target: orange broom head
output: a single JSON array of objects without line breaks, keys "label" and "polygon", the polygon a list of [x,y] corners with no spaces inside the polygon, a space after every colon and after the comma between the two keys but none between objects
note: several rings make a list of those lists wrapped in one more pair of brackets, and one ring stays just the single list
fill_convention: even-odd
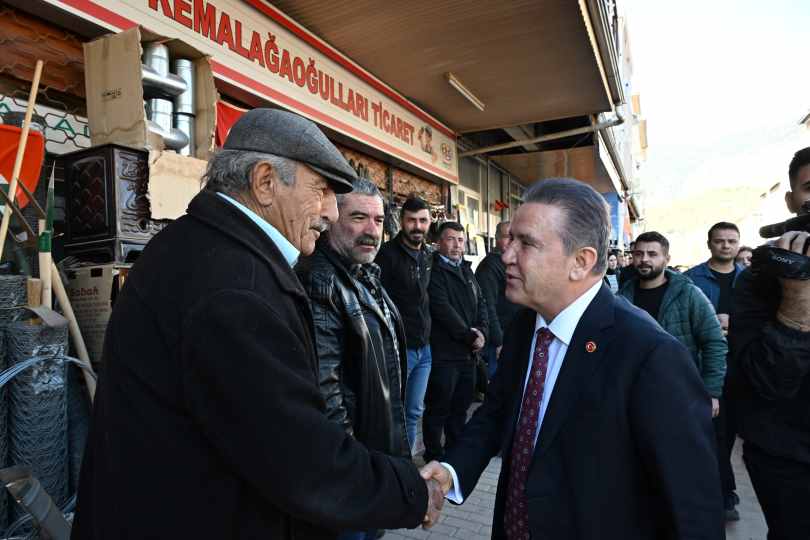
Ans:
[{"label": "orange broom head", "polygon": [[[45,143],[43,135],[39,131],[29,130],[22,166],[20,170],[19,180],[33,193],[36,189],[39,181],[45,153]],[[13,170],[22,129],[18,127],[0,124],[0,173],[11,184]],[[25,208],[29,202],[29,198],[22,189],[18,188],[14,200],[20,209]]]}]

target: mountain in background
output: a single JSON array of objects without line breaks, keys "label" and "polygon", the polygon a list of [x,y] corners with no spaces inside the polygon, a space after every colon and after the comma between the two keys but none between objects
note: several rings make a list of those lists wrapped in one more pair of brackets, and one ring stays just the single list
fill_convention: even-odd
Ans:
[{"label": "mountain in background", "polygon": [[[779,183],[788,181],[787,171],[790,160],[797,150],[810,145],[810,131],[803,125],[793,123],[775,128],[752,130],[727,138],[702,145],[698,131],[692,144],[685,143],[657,149],[652,140],[650,151],[655,153],[641,171],[645,213],[644,230],[656,230],[667,236],[671,245],[672,264],[695,264],[707,259],[706,232],[710,226],[719,221],[738,223],[758,209],[763,194]],[[762,241],[757,238],[741,238],[742,244],[757,245]]]}]

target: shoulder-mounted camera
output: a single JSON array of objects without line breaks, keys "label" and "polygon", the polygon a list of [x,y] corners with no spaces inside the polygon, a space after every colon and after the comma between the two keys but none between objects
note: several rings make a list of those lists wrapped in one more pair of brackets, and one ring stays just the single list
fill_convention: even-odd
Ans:
[{"label": "shoulder-mounted camera", "polygon": [[[755,274],[787,279],[806,280],[810,279],[810,257],[791,251],[766,244],[757,248],[753,251],[751,271]],[[778,237],[790,231],[801,231],[810,232],[810,201],[806,201],[802,206],[798,216],[776,224],[767,225],[761,228],[759,232],[763,238],[771,238]],[[803,247],[803,252],[806,254],[810,238]]]}]

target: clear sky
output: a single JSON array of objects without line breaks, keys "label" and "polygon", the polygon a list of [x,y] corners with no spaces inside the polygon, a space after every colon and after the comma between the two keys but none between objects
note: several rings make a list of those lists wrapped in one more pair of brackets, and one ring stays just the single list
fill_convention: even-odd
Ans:
[{"label": "clear sky", "polygon": [[626,15],[629,26],[634,69],[634,92],[641,92],[642,113],[648,120],[648,161],[642,171],[649,206],[671,196],[690,196],[707,187],[735,184],[768,184],[772,178],[784,176],[792,152],[800,148],[802,133],[796,123],[810,108],[810,0],[682,0],[675,2],[660,0],[618,0],[620,11]]}]

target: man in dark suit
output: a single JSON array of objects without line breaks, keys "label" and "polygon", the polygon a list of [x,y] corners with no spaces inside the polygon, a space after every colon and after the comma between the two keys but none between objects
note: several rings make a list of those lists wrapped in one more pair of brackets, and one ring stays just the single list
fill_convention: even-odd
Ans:
[{"label": "man in dark suit", "polygon": [[355,174],[336,149],[312,122],[282,110],[256,109],[245,114],[232,128],[223,148],[208,164],[204,190],[191,201],[187,214],[158,233],[139,258],[117,300],[105,338],[103,365],[81,476],[73,540],[91,540],[163,538],[332,539],[343,529],[415,527],[425,518],[433,492],[409,460],[366,448],[329,417],[318,385],[318,363],[313,340],[313,319],[304,289],[291,268],[299,254],[310,255],[321,232],[338,217],[334,191],[349,192]]},{"label": "man in dark suit", "polygon": [[423,477],[439,479],[451,501],[459,503],[469,496],[490,459],[501,451],[503,462],[494,512],[493,537],[514,540],[656,540],[667,539],[718,540],[723,538],[723,516],[711,418],[711,401],[687,350],[645,314],[602,286],[609,245],[609,216],[605,200],[589,186],[574,180],[552,178],[530,186],[511,223],[511,242],[503,257],[507,267],[507,295],[511,301],[530,307],[517,316],[504,340],[503,361],[492,382],[485,402],[476,412],[456,444],[445,453],[444,463],[430,462],[423,470]]}]

